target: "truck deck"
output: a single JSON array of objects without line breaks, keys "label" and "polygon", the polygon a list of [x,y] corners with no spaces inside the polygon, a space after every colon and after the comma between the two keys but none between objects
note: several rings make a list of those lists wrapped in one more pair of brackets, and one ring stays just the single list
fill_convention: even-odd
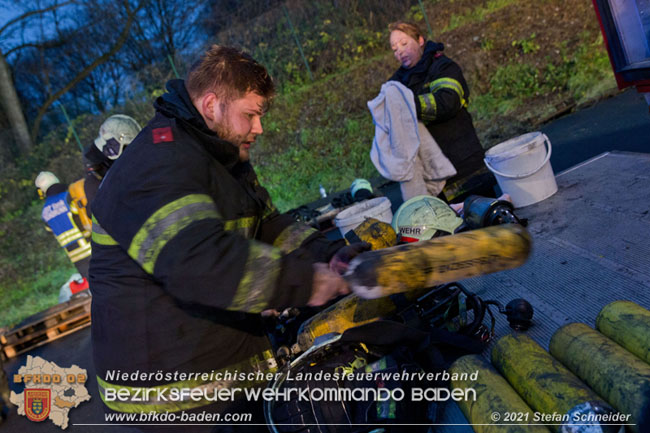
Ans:
[{"label": "truck deck", "polygon": [[[517,211],[518,216],[530,219],[528,229],[533,239],[533,249],[527,263],[519,268],[463,281],[466,287],[487,299],[495,299],[505,304],[513,298],[526,298],[535,307],[534,324],[527,333],[546,349],[552,335],[558,327],[573,322],[583,322],[593,327],[599,311],[607,304],[616,300],[629,300],[650,309],[650,159],[650,155],[618,152],[607,152],[557,175],[558,192],[547,200]],[[510,331],[506,320],[498,320],[496,334],[502,335]]]},{"label": "truck deck", "polygon": [[[650,187],[650,155],[630,152],[606,152],[562,172],[557,175],[558,192],[546,200],[516,211],[518,216],[529,219],[528,229],[533,239],[532,251],[527,263],[516,269],[464,280],[463,285],[485,299],[495,299],[504,305],[514,298],[524,298],[534,306],[533,326],[525,333],[547,350],[551,337],[560,326],[575,322],[582,322],[593,328],[598,314],[605,305],[617,300],[630,300],[650,310]],[[441,431],[459,433],[472,432],[463,414],[454,403],[446,407],[441,424],[457,424],[445,426]],[[495,340],[512,332],[504,315],[496,314]],[[490,348],[483,354],[489,359]]]}]

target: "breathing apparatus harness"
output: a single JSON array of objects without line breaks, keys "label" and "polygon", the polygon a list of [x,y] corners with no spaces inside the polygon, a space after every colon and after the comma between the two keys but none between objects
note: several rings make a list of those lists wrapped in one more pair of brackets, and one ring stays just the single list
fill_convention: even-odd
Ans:
[{"label": "breathing apparatus harness", "polygon": [[[433,288],[415,300],[408,300],[404,294],[390,295],[398,311],[388,319],[382,319],[349,329],[342,334],[331,333],[318,337],[310,348],[302,353],[293,353],[285,346],[278,351],[278,360],[281,368],[276,380],[269,387],[277,392],[285,387],[302,389],[309,393],[318,388],[347,392],[359,388],[385,388],[389,390],[399,388],[409,392],[409,387],[432,387],[431,383],[396,380],[390,383],[377,380],[383,373],[422,372],[439,372],[447,369],[454,360],[463,355],[482,353],[494,335],[495,319],[491,306],[496,306],[500,312],[507,315],[512,327],[512,317],[519,325],[531,322],[532,306],[529,317],[521,306],[531,305],[522,300],[515,300],[504,309],[498,301],[484,300],[458,283],[450,283]],[[343,432],[362,433],[381,427],[387,432],[404,430],[396,424],[405,422],[430,423],[432,414],[427,405],[409,401],[399,402],[367,400],[359,401],[265,401],[264,406],[266,421],[272,432],[327,432],[334,433]],[[295,377],[317,372],[338,376],[296,380]],[[299,312],[294,309],[283,317],[287,323],[299,322]],[[370,379],[364,380],[347,378],[342,374],[371,373]],[[486,314],[490,317],[489,326],[484,323]],[[446,386],[441,382],[435,386]]]},{"label": "breathing apparatus harness", "polygon": [[[341,391],[362,388],[408,389],[413,386],[431,386],[431,382],[424,384],[398,380],[391,383],[353,380],[340,376],[328,379],[295,381],[289,378],[300,373],[411,372],[439,372],[446,369],[456,358],[469,353],[481,354],[494,336],[495,316],[491,307],[506,315],[512,328],[525,331],[530,325],[533,313],[532,306],[523,299],[512,300],[505,308],[496,300],[485,300],[457,282],[431,288],[415,299],[402,293],[389,296],[397,311],[389,317],[347,329],[343,334],[333,333],[319,336],[310,348],[301,353],[291,341],[304,317],[304,311],[293,309],[285,311],[278,326],[284,333],[274,342],[282,344],[278,351],[278,361],[281,366],[280,373],[270,387],[277,391],[288,386],[309,390],[326,387]],[[281,403],[273,400],[264,402],[264,416],[272,432],[331,433],[346,432],[355,433],[368,432],[380,427],[384,432],[403,431],[400,421],[431,423],[433,415],[425,403],[375,400],[314,402],[294,400]],[[512,205],[502,201],[470,197],[466,203],[466,219],[463,223],[444,202],[430,197],[419,197],[405,204],[393,220],[395,231],[404,235],[410,228],[421,240],[478,227],[520,221],[514,216]],[[367,241],[370,232],[372,240],[385,241],[383,226],[377,221],[366,221],[363,240]],[[486,313],[490,317],[489,325],[485,325]]]}]

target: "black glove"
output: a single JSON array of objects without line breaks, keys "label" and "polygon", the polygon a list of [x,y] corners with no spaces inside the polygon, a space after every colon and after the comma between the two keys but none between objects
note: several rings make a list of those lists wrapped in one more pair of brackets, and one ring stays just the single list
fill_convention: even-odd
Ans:
[{"label": "black glove", "polygon": [[362,252],[368,251],[373,247],[369,242],[360,242],[344,246],[337,251],[331,259],[329,263],[330,269],[342,275],[346,272],[349,264],[351,260]]}]

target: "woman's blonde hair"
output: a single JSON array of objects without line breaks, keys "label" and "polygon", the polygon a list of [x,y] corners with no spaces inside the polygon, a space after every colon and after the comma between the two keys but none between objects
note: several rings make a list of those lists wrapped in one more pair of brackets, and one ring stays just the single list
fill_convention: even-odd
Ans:
[{"label": "woman's blonde hair", "polygon": [[418,26],[415,23],[403,21],[399,21],[388,24],[388,27],[390,32],[397,30],[402,32],[413,38],[414,40],[419,41],[419,37],[424,37],[422,32]]}]

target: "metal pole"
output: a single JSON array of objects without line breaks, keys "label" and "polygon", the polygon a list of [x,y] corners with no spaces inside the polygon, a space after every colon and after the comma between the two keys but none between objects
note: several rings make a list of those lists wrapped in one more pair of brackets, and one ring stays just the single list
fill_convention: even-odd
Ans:
[{"label": "metal pole", "polygon": [[314,81],[314,79],[308,62],[306,58],[302,49],[301,45],[290,18],[287,9],[283,3],[282,7],[288,22],[298,48],[306,67],[311,81]]},{"label": "metal pole", "polygon": [[75,129],[71,121],[63,104],[59,103],[59,105],[61,108],[65,118],[69,126],[69,128],[72,132],[80,149],[81,152],[83,153],[84,150],[79,137],[77,134]]},{"label": "metal pole", "polygon": [[180,77],[175,67],[175,66],[174,62],[170,54],[167,54],[167,57],[170,63],[174,74],[177,79],[180,78]]},{"label": "metal pole", "polygon": [[419,5],[422,11],[427,27],[429,35],[430,40],[434,39],[433,38],[433,34],[432,29],[429,22],[427,14],[423,5],[422,0],[418,0]]}]

